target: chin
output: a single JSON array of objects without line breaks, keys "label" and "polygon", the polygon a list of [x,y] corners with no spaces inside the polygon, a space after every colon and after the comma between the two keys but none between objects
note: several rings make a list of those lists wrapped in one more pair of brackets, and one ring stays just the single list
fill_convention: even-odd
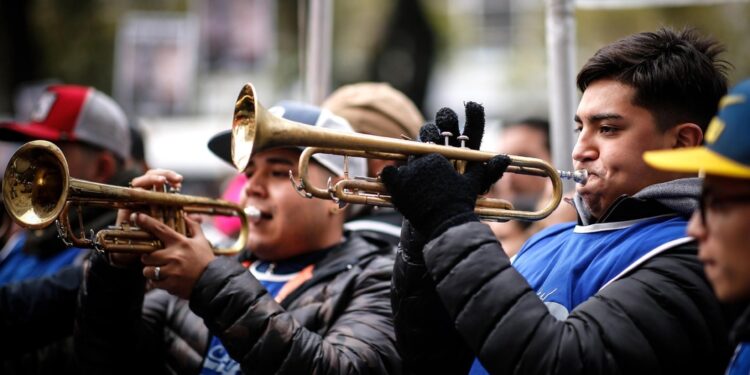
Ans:
[{"label": "chin", "polygon": [[714,290],[718,300],[722,302],[733,302],[742,299],[742,296],[726,288],[719,288],[715,287]]},{"label": "chin", "polygon": [[268,249],[261,247],[251,250],[254,256],[261,260],[270,261],[276,260],[276,258],[274,252]]},{"label": "chin", "polygon": [[587,196],[588,197],[583,197],[582,201],[583,201],[585,208],[589,211],[591,215],[595,217],[599,217],[603,213],[601,201],[593,197]]},{"label": "chin", "polygon": [[734,302],[750,298],[750,291],[748,288],[738,287],[738,285],[734,285],[726,279],[722,280],[715,277],[711,278],[709,274],[709,280],[713,287],[714,292],[718,299],[723,302]]}]

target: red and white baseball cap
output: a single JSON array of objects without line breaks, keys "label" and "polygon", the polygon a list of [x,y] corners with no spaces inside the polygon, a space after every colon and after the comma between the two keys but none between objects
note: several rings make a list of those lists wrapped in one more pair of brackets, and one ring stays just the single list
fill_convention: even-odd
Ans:
[{"label": "red and white baseball cap", "polygon": [[35,104],[29,122],[10,122],[0,123],[0,140],[13,141],[26,141],[37,139],[52,141],[61,141],[82,142],[108,150],[126,161],[130,156],[131,139],[126,115],[119,105],[107,95],[91,87],[72,85],[52,85],[47,87]]}]

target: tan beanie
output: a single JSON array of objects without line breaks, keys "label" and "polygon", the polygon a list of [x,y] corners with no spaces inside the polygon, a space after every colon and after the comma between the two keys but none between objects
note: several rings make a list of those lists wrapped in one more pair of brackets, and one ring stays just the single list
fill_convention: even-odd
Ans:
[{"label": "tan beanie", "polygon": [[365,82],[342,86],[331,94],[321,106],[348,120],[352,127],[357,132],[395,138],[399,138],[402,134],[416,140],[420,127],[424,122],[424,118],[415,105],[407,96],[386,83],[379,83]]}]

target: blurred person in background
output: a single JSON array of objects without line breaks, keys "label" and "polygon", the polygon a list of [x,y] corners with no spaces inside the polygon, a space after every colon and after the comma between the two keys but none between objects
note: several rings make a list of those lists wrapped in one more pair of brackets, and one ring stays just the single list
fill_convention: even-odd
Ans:
[{"label": "blurred person in background", "polygon": [[[91,87],[72,85],[51,85],[39,96],[27,122],[9,122],[0,124],[0,140],[23,143],[37,139],[54,142],[62,151],[66,159],[71,177],[101,183],[126,186],[135,174],[125,169],[125,163],[130,158],[131,137],[127,118],[120,106],[106,95]],[[0,251],[0,285],[32,278],[50,275],[68,265],[81,263],[89,250],[67,246],[58,236],[56,227],[52,225],[44,229],[29,231],[19,231]],[[82,213],[86,234],[90,228],[96,231],[113,223],[117,211],[104,208],[84,207]],[[75,233],[81,233],[77,218],[70,217]]]},{"label": "blurred person in background", "polygon": [[[344,215],[335,202],[301,197],[289,181],[289,170],[296,172],[301,148],[291,147],[265,150],[253,155],[244,173],[247,179],[243,192],[242,206],[255,206],[262,213],[259,221],[250,223],[247,250],[235,257],[216,257],[204,236],[199,223],[186,216],[190,236],[184,236],[143,214],[134,215],[137,225],[163,241],[165,248],[139,258],[121,254],[106,255],[93,253],[80,295],[76,329],[76,356],[88,373],[290,373],[399,373],[400,360],[396,351],[390,305],[390,285],[394,248],[369,241],[353,232],[343,230]],[[324,109],[293,102],[283,102],[268,111],[287,119],[317,127],[352,131],[346,121]],[[340,178],[343,174],[343,156],[316,153],[309,164],[311,181],[320,186],[330,177]],[[134,186],[146,188],[166,182],[179,187],[183,178],[172,171],[154,170],[132,181]],[[223,131],[209,141],[209,149],[230,164],[230,131]],[[350,174],[366,174],[364,159],[349,161]],[[147,281],[157,288],[143,295]]]},{"label": "blurred person in background", "polygon": [[[323,102],[322,107],[346,119],[357,133],[402,139],[404,136],[410,139],[417,139],[418,131],[424,120],[416,105],[403,93],[386,83],[362,82],[341,86],[336,90]],[[366,206],[355,207],[355,215],[347,221],[344,228],[357,231],[362,235],[396,246],[399,241],[402,217],[398,212],[391,208]],[[377,177],[386,165],[401,165],[400,161],[376,159],[367,159],[368,177]]]},{"label": "blurred person in background", "polygon": [[[687,233],[698,240],[700,260],[718,298],[725,302],[740,302],[746,306],[750,296],[750,201],[750,80],[746,80],[735,86],[722,100],[717,117],[713,119],[706,132],[705,146],[678,150],[648,152],[644,154],[645,162],[656,168],[673,172],[692,173],[702,173],[704,177],[699,209],[695,211],[689,223]],[[746,308],[734,325],[730,337],[736,347],[726,375],[750,374],[750,308]]]},{"label": "blurred person in background", "polygon": [[[0,344],[0,374],[45,374],[78,373],[79,369],[75,363],[72,345],[73,322],[75,317],[76,298],[83,278],[83,261],[61,266],[56,272],[12,282],[0,286],[0,332],[4,332]],[[53,122],[59,125],[72,122],[58,112],[71,108],[72,97],[79,93],[81,100],[95,100],[83,106],[103,105],[102,112],[113,111],[110,116],[90,114],[96,109],[81,109],[77,116],[75,128],[60,126],[60,136],[68,139],[77,138],[76,142],[87,142],[81,139],[91,139],[91,134],[86,134],[88,127],[107,121],[111,122],[100,126],[103,133],[121,137],[119,141],[129,147],[126,160],[115,162],[121,166],[110,179],[103,177],[97,182],[127,184],[128,179],[144,173],[143,138],[139,128],[133,127],[133,121],[123,133],[121,117],[115,103],[89,87],[67,86],[49,88],[46,92],[53,92],[61,107],[51,108],[45,124],[53,128]],[[73,161],[68,160],[72,174],[83,176],[87,163],[73,150]],[[80,146],[84,153],[88,152],[92,167],[110,164],[99,159],[108,157],[97,154],[114,151],[86,150],[86,146]],[[44,139],[55,139],[54,131],[44,132],[44,126],[31,126],[44,135]],[[113,218],[116,211],[111,210],[98,218],[104,226],[107,217]],[[102,167],[102,174],[106,176],[109,167]],[[27,140],[23,137],[17,138],[4,134],[13,139]],[[88,252],[84,248],[70,251]],[[124,153],[119,148],[115,157]],[[92,95],[100,98],[82,99]],[[76,116],[73,110],[69,116]],[[66,147],[75,150],[76,146]],[[12,130],[3,128],[7,133]],[[91,125],[84,125],[85,120]],[[98,176],[94,173],[87,176]],[[128,146],[128,139],[132,140]]]},{"label": "blurred person in background", "polygon": [[[495,152],[539,159],[551,163],[551,156],[549,134],[549,123],[545,120],[537,118],[529,118],[509,123],[502,127]],[[539,206],[547,203],[552,193],[552,185],[547,178],[512,173],[508,173],[492,187],[488,196],[510,201],[514,206],[516,210],[531,211],[537,210]],[[543,223],[518,220],[513,220],[506,222],[487,222],[499,241],[503,244],[503,248],[510,258],[515,255],[528,238],[546,226],[565,221],[573,221],[577,218],[571,201],[564,200],[553,213]]]},{"label": "blurred person in background", "polygon": [[125,169],[139,174],[149,170],[150,168],[146,156],[145,147],[146,149],[146,143],[144,137],[144,130],[139,119],[134,116],[129,116],[129,126],[128,128],[131,140],[130,156],[125,163]]}]

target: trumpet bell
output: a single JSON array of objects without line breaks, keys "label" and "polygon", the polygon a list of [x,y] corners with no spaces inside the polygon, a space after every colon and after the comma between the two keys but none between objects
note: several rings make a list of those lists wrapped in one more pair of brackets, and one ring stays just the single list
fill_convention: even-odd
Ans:
[{"label": "trumpet bell", "polygon": [[246,84],[242,89],[235,104],[235,109],[232,127],[232,141],[231,148],[232,162],[239,171],[244,171],[248,164],[253,153],[256,138],[256,134],[258,130],[256,118],[258,113],[255,98],[255,92],[254,87],[250,84]]},{"label": "trumpet bell", "polygon": [[43,141],[33,141],[23,145],[16,152],[6,168],[3,179],[2,188],[3,201],[10,216],[25,227],[33,229],[38,229],[46,227],[56,220],[64,208],[68,194],[69,176],[67,163],[61,151],[51,143]]},{"label": "trumpet bell", "polygon": [[[146,252],[158,250],[163,247],[161,242],[150,234],[128,224],[113,227],[88,236],[83,227],[83,220],[80,207],[93,206],[115,209],[127,209],[133,212],[145,212],[182,235],[188,234],[183,214],[200,214],[224,216],[236,216],[241,220],[240,234],[234,244],[227,248],[213,248],[214,253],[218,255],[234,254],[244,249],[248,235],[248,219],[242,207],[234,203],[222,200],[177,194],[173,192],[152,191],[102,184],[70,177],[67,163],[60,149],[52,143],[40,140],[27,143],[19,148],[10,159],[3,180],[3,199],[9,216],[25,228],[38,229],[46,227],[56,221],[59,236],[67,245],[85,248],[93,247],[99,250],[121,252]],[[71,206],[78,209],[77,215],[81,228],[81,236],[73,233],[69,216]]]}]

